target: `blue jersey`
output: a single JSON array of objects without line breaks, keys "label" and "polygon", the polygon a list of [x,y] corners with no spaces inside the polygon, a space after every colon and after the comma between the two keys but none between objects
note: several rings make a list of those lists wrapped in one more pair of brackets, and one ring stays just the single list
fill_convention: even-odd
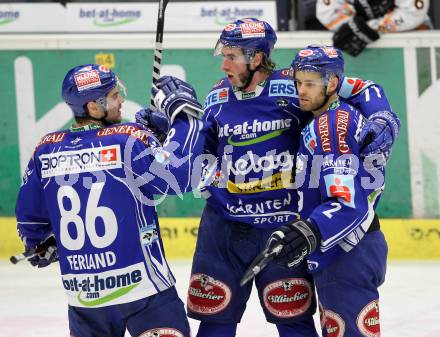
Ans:
[{"label": "blue jersey", "polygon": [[102,128],[94,124],[85,127],[52,133],[44,136],[37,146],[25,172],[17,201],[16,212],[19,233],[26,246],[34,247],[53,232],[57,241],[63,285],[70,305],[81,307],[99,307],[130,302],[156,294],[173,286],[175,280],[165,259],[155,207],[158,198],[170,193],[179,194],[189,190],[193,153],[197,151],[197,140],[201,122],[184,115],[173,123],[174,139],[182,146],[177,146],[171,141],[168,146],[174,151],[160,146],[153,136],[136,123],[118,124]]},{"label": "blue jersey", "polygon": [[374,210],[378,202],[385,183],[383,168],[377,169],[372,162],[368,163],[360,157],[359,134],[366,120],[357,110],[348,104],[337,101],[330,105],[330,109],[312,120],[302,131],[301,140],[296,163],[296,184],[298,189],[299,201],[298,209],[302,218],[307,219],[312,222],[318,227],[322,237],[319,248],[313,253],[309,255],[308,262],[309,268],[312,272],[323,268],[339,255],[350,250],[357,245],[368,230],[374,217]]},{"label": "blue jersey", "polygon": [[[288,69],[274,71],[265,81],[259,84],[254,92],[246,93],[235,91],[226,77],[216,84],[206,98],[204,118],[206,133],[206,151],[218,159],[209,172],[214,172],[211,180],[207,180],[208,202],[229,220],[247,223],[257,227],[273,228],[297,218],[297,195],[294,187],[292,173],[299,144],[301,130],[312,118],[311,114],[300,110],[295,86],[288,76]],[[354,78],[345,78],[340,89],[341,99],[360,109],[366,118],[376,111],[384,110],[391,111],[390,105],[381,87],[370,81],[364,81]]]},{"label": "blue jersey", "polygon": [[310,118],[309,114],[301,111],[291,103],[296,97],[295,85],[288,77],[288,70],[274,72],[263,82],[259,84],[254,92],[246,93],[234,90],[226,78],[220,81],[206,97],[204,117],[206,131],[206,151],[217,158],[213,183],[208,188],[209,195],[208,202],[229,220],[248,223],[257,227],[277,227],[296,217],[296,193],[293,187],[293,179],[294,157],[298,147],[300,131]]}]

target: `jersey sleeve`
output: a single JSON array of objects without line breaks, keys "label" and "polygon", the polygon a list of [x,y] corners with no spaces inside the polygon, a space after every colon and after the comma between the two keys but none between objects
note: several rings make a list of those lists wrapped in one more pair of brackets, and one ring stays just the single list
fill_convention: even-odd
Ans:
[{"label": "jersey sleeve", "polygon": [[371,28],[384,33],[401,32],[419,29],[431,29],[431,23],[428,14],[429,4],[429,0],[401,0],[396,2],[394,9],[382,17],[368,21],[368,23]]},{"label": "jersey sleeve", "polygon": [[357,109],[362,115],[368,119],[370,116],[378,112],[387,111],[392,115],[398,125],[400,125],[400,120],[394,111],[393,111],[388,99],[382,87],[378,84],[373,83],[372,81],[345,77],[339,92],[340,96],[348,103]]},{"label": "jersey sleeve", "polygon": [[359,155],[359,146],[357,142],[357,133],[360,128],[362,115],[353,116],[352,112],[339,109],[333,114],[325,113],[318,118],[315,131],[319,138],[320,146],[316,147],[315,156],[322,158],[320,165],[313,165],[311,175],[315,177],[318,183],[316,187],[319,191],[321,202],[309,215],[309,220],[317,225],[322,236],[320,251],[325,252],[337,245],[346,251],[352,249],[361,239],[367,231],[374,217],[374,200],[369,201],[371,191],[363,186],[361,161]]},{"label": "jersey sleeve", "polygon": [[20,237],[26,247],[34,247],[47,238],[52,232],[52,228],[50,222],[43,191],[44,187],[41,182],[35,158],[33,157],[29,162],[22,179],[22,184],[19,190],[16,205],[15,212],[17,223],[17,229]]},{"label": "jersey sleeve", "polygon": [[133,179],[137,181],[136,185],[145,185],[144,192],[164,196],[172,194],[181,196],[185,192],[191,191],[195,184],[194,180],[198,174],[195,163],[202,150],[203,140],[202,129],[203,125],[202,121],[185,114],[180,114],[174,121],[163,145],[154,140],[149,141],[148,146],[143,145],[142,142],[137,142],[130,162],[133,169]]},{"label": "jersey sleeve", "polygon": [[328,30],[335,31],[341,26],[349,20],[355,13],[354,7],[345,0],[317,0],[316,5],[316,16],[323,26],[325,26]]}]

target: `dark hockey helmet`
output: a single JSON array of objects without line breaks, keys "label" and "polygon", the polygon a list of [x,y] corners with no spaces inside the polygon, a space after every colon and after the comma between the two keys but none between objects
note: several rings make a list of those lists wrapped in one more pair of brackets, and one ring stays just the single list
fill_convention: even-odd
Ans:
[{"label": "dark hockey helmet", "polygon": [[316,45],[310,45],[299,51],[292,62],[290,70],[291,77],[295,80],[295,72],[299,71],[312,72],[319,72],[327,84],[331,75],[336,75],[339,80],[338,88],[342,83],[344,75],[344,61],[342,53],[340,50],[332,46]]},{"label": "dark hockey helmet", "polygon": [[264,53],[269,57],[274,46],[277,40],[277,37],[275,32],[269,23],[255,18],[245,18],[234,21],[225,26],[215,47],[214,52],[214,56],[220,55],[223,46],[236,47],[243,49],[245,55],[253,55],[256,51],[260,51]]},{"label": "dark hockey helmet", "polygon": [[119,84],[117,76],[108,68],[102,65],[94,64],[87,64],[83,65],[77,66],[68,71],[63,81],[61,94],[62,98],[69,106],[72,110],[75,117],[88,117],[86,106],[87,103],[93,101],[105,106],[105,98],[108,93]]}]

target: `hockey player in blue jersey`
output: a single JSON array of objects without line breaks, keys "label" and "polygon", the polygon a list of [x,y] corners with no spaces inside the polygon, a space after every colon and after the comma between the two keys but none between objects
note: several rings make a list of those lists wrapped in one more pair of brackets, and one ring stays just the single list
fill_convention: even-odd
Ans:
[{"label": "hockey player in blue jersey", "polygon": [[299,197],[298,206],[300,217],[275,231],[269,239],[266,250],[251,266],[261,266],[261,260],[275,256],[275,260],[294,268],[306,258],[309,270],[313,276],[320,303],[323,336],[345,336],[356,337],[380,335],[379,305],[378,287],[384,282],[386,269],[387,245],[374,211],[384,188],[384,168],[371,158],[362,159],[360,133],[366,119],[354,107],[339,99],[337,90],[344,73],[344,62],[341,51],[333,47],[319,46],[309,46],[298,52],[292,64],[292,71],[299,97],[301,109],[313,112],[314,119],[303,129],[296,164],[296,184]]},{"label": "hockey player in blue jersey", "polygon": [[[167,139],[167,147],[161,147],[149,128],[137,123],[116,124],[121,121],[122,87],[116,75],[106,67],[94,64],[87,64],[72,68],[63,79],[62,96],[73,112],[76,123],[70,129],[48,134],[38,143],[25,172],[16,205],[16,215],[19,234],[25,245],[30,262],[35,266],[44,267],[59,259],[63,287],[68,297],[68,312],[70,335],[74,337],[106,336],[123,337],[127,329],[132,336],[190,337],[190,331],[183,304],[174,288],[175,279],[166,261],[155,206],[155,196],[184,193],[190,189],[189,178],[192,171],[193,153],[197,153],[199,131],[202,123],[182,110],[182,105],[195,111],[201,108],[192,89],[186,87],[194,98],[190,104],[178,98],[166,103],[164,111],[172,119],[173,140]],[[143,113],[155,120],[156,131],[167,132],[167,119],[160,121],[161,117],[146,108]]]},{"label": "hockey player in blue jersey", "polygon": [[[205,151],[217,160],[205,169],[210,177],[202,180],[207,184],[204,191],[208,198],[201,220],[188,293],[187,306],[189,316],[201,321],[197,337],[234,337],[252,289],[251,282],[240,288],[240,279],[246,269],[262,249],[273,230],[297,218],[297,196],[292,177],[302,129],[312,119],[312,113],[301,112],[295,87],[289,76],[289,69],[275,70],[270,55],[276,41],[276,35],[269,23],[256,19],[242,19],[227,25],[222,32],[214,53],[222,58],[221,68],[227,76],[216,84],[206,98],[204,110]],[[261,304],[268,322],[275,324],[281,337],[317,336],[312,317],[315,310],[314,285],[305,263],[293,271],[277,264],[270,264],[255,279]],[[399,128],[398,120],[391,110],[383,90],[376,84],[358,79],[345,78],[340,90],[342,96],[360,109],[368,120],[362,132],[362,139],[369,139],[363,153],[374,153],[386,160]],[[172,78],[162,78],[165,97],[179,95],[175,89],[183,82]]]}]

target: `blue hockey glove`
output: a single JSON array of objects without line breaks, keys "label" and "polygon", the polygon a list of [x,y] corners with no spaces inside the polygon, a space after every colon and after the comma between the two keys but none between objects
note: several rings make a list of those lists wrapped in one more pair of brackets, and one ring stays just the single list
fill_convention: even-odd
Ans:
[{"label": "blue hockey glove", "polygon": [[135,118],[136,122],[141,124],[151,130],[158,139],[158,140],[162,142],[166,139],[168,132],[170,128],[170,122],[166,114],[147,108],[143,108],[135,114]]},{"label": "blue hockey glove", "polygon": [[203,112],[202,106],[197,99],[197,95],[193,87],[189,84],[175,77],[169,76],[163,76],[153,85],[152,92],[154,103],[157,109],[164,112],[169,117],[171,124],[179,113],[183,111],[183,112],[196,118],[200,119]]},{"label": "blue hockey glove", "polygon": [[53,235],[52,235],[35,247],[26,247],[25,255],[26,254],[33,251],[31,257],[27,259],[31,265],[40,268],[46,267],[52,263],[58,261],[59,259],[56,241]]},{"label": "blue hockey glove", "polygon": [[278,263],[286,266],[290,268],[294,268],[301,264],[304,259],[311,253],[315,251],[321,239],[321,235],[317,229],[312,223],[305,220],[297,220],[281,227],[271,234],[266,243],[266,247],[254,260],[248,268],[240,281],[240,285],[242,286],[255,277],[261,270],[265,268],[268,263],[273,260]]},{"label": "blue hockey glove", "polygon": [[373,114],[369,117],[360,134],[361,155],[365,157],[373,155],[377,157],[377,162],[385,165],[389,158],[391,152],[391,148],[397,137],[400,129],[400,121],[395,115],[388,111],[380,111]]}]

